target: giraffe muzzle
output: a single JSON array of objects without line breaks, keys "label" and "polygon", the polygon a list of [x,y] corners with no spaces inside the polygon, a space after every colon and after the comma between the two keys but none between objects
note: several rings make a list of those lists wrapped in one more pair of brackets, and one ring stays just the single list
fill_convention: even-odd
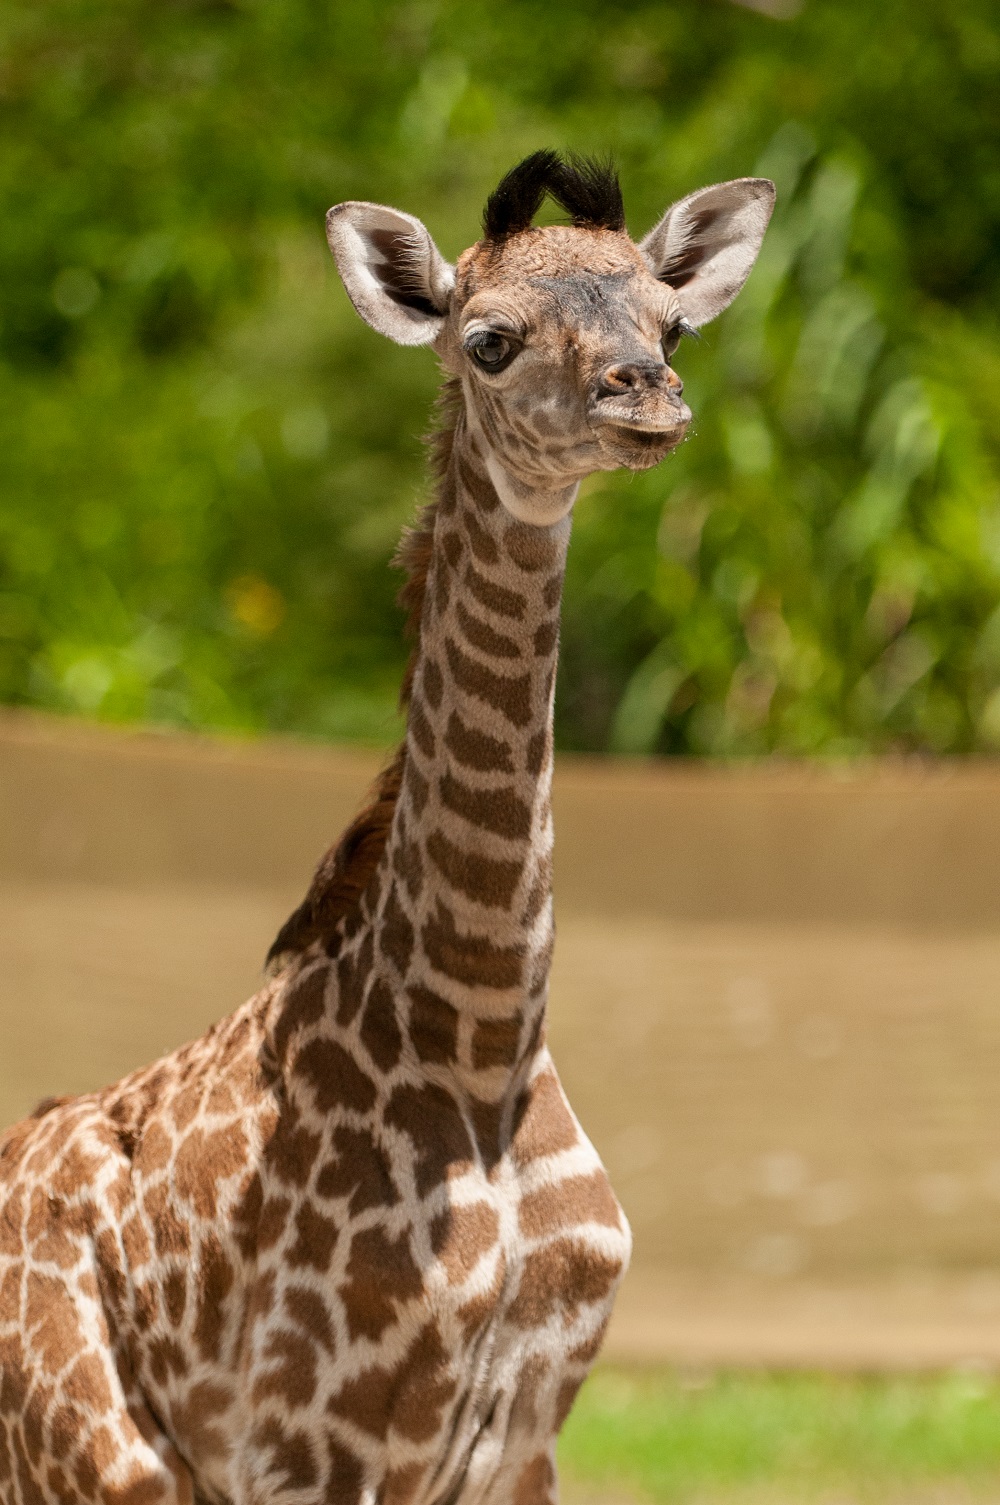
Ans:
[{"label": "giraffe muzzle", "polygon": [[592,425],[627,431],[630,436],[657,436],[679,442],[691,420],[690,408],[681,400],[683,384],[674,371],[664,363],[645,360],[614,363],[604,368],[594,383],[589,413]]}]

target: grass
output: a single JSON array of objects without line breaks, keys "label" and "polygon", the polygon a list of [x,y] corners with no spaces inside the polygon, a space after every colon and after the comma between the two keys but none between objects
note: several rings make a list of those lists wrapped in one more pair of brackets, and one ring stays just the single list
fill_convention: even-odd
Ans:
[{"label": "grass", "polygon": [[693,1379],[666,1372],[628,1372],[602,1367],[586,1384],[560,1438],[561,1473],[571,1499],[602,1496],[665,1502],[827,1501],[841,1505],[853,1502],[943,1502],[1000,1500],[1000,1382],[964,1372],[932,1377],[878,1378],[744,1374]]}]

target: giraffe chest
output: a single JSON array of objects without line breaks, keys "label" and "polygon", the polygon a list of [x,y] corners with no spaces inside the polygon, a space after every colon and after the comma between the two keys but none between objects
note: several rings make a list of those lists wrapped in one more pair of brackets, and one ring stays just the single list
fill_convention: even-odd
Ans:
[{"label": "giraffe chest", "polygon": [[[435,1502],[460,1485],[462,1500],[476,1498],[547,1450],[596,1351],[628,1252],[628,1230],[599,1161],[565,1103],[553,1070],[538,1073],[510,1142],[496,1161],[485,1162],[443,1101],[426,1091],[388,1103],[380,1124],[334,1123],[305,1174],[303,1123],[294,1119],[271,1132],[257,1173],[230,1214],[223,1258],[236,1277],[217,1279],[213,1304],[190,1302],[173,1333],[154,1323],[143,1376],[156,1410],[175,1419],[175,1441],[194,1466],[202,1492],[219,1500],[245,1498],[240,1469],[260,1477],[315,1479],[296,1500],[320,1502],[337,1474],[336,1499],[365,1499],[374,1480],[380,1499]],[[189,1356],[184,1372],[171,1372],[169,1354],[181,1350]],[[252,1257],[239,1261],[239,1242]]]}]

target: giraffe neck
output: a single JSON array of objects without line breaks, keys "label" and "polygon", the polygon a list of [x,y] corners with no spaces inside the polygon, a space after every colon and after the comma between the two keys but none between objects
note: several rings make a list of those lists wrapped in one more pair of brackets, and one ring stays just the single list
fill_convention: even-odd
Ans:
[{"label": "giraffe neck", "polygon": [[548,526],[533,526],[514,518],[498,498],[485,445],[460,414],[446,471],[441,478],[407,729],[403,783],[380,867],[374,945],[394,969],[416,1054],[449,1070],[478,1100],[498,1101],[538,1042],[543,1023],[552,944],[551,857],[552,715],[561,592],[570,525],[568,514]]}]

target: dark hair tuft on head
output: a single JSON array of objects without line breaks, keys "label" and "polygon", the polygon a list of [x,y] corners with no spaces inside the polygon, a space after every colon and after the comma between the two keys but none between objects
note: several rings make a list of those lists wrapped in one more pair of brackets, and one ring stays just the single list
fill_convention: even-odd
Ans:
[{"label": "dark hair tuft on head", "polygon": [[574,226],[620,230],[625,228],[624,210],[620,185],[613,163],[573,155],[564,160],[555,151],[543,150],[532,154],[508,172],[488,199],[483,218],[484,235],[487,240],[498,241],[529,228],[547,193],[569,214]]}]

